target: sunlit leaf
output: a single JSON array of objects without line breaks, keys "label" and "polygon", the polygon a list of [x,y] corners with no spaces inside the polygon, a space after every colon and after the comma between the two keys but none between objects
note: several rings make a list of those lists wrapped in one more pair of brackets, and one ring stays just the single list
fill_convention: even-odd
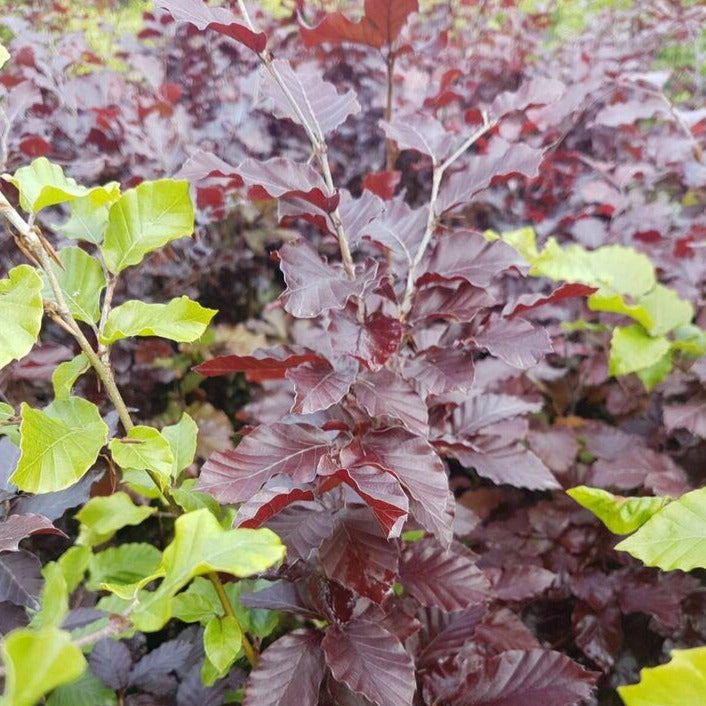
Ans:
[{"label": "sunlit leaf", "polygon": [[102,419],[96,406],[82,398],[70,397],[64,400],[56,400],[42,411],[34,409],[23,402],[21,408],[21,455],[16,468],[10,479],[21,490],[34,493],[45,493],[60,490],[68,487],[77,481],[91,468],[107,439],[108,428]]},{"label": "sunlit leaf", "polygon": [[610,375],[626,375],[655,365],[670,351],[670,342],[664,337],[651,337],[638,323],[625,327],[616,327],[613,332],[609,358],[608,371]]},{"label": "sunlit leaf", "polygon": [[204,650],[208,659],[220,674],[224,674],[236,659],[240,650],[242,639],[241,629],[235,617],[231,616],[211,618],[205,627],[203,637]]},{"label": "sunlit leaf", "polygon": [[197,447],[198,427],[196,423],[187,413],[183,413],[180,421],[176,424],[164,427],[161,432],[162,436],[167,439],[173,456],[173,463],[171,473],[172,478],[175,480],[179,473],[188,467],[193,462],[196,452]]},{"label": "sunlit leaf", "polygon": [[148,517],[156,512],[156,508],[135,505],[127,494],[121,491],[108,496],[102,496],[93,498],[86,503],[76,515],[76,519],[81,523],[79,539],[80,543],[92,545],[102,544],[108,540],[120,529],[129,525],[138,525]]},{"label": "sunlit leaf", "polygon": [[169,442],[156,428],[145,426],[135,426],[129,430],[128,434],[122,439],[112,439],[109,446],[113,459],[121,468],[148,471],[152,471],[163,477],[164,485],[168,484],[174,462],[174,460]]},{"label": "sunlit leaf", "polygon": [[63,362],[56,366],[52,375],[52,384],[54,391],[55,398],[58,400],[65,400],[70,397],[72,389],[79,377],[88,371],[90,367],[88,359],[84,353],[80,353],[71,360]]}]

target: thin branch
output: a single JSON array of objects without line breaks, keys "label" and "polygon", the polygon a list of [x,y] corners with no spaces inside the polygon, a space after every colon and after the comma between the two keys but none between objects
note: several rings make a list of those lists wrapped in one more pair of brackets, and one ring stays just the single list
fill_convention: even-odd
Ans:
[{"label": "thin branch", "polygon": [[[257,55],[287,100],[305,131],[321,169],[324,180],[330,195],[334,195],[336,190],[332,177],[325,138],[317,125],[312,126],[303,112],[289,88],[274,64],[271,54],[265,49]],[[355,279],[355,268],[350,249],[338,208],[329,214],[338,242],[344,269],[349,279]],[[246,25],[250,31],[257,32],[243,0],[238,0],[238,6]]]},{"label": "thin branch", "polygon": [[402,320],[406,319],[412,306],[412,302],[416,287],[416,278],[417,270],[432,239],[437,225],[437,219],[435,209],[443,176],[448,168],[466,152],[474,143],[495,126],[496,121],[491,121],[486,114],[483,114],[483,125],[473,133],[443,162],[439,165],[434,165],[432,176],[432,185],[429,202],[429,210],[424,234],[409,268],[405,292],[400,311]]}]

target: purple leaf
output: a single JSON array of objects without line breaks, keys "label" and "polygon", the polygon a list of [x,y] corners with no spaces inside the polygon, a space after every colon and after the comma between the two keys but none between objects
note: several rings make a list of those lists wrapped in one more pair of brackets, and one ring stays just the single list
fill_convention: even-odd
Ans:
[{"label": "purple leaf", "polygon": [[278,474],[288,475],[296,484],[310,482],[315,478],[318,462],[329,452],[332,436],[309,425],[276,423],[271,425],[261,425],[243,439],[235,450],[212,454],[203,467],[199,481],[199,489],[209,493],[221,503],[243,502],[257,493],[267,480]]},{"label": "purple leaf", "polygon": [[501,241],[488,242],[478,233],[471,231],[456,231],[439,237],[430,257],[425,264],[424,272],[419,279],[420,283],[442,279],[462,279],[481,289],[488,288],[495,277],[507,270],[513,268],[519,271],[526,269],[526,263],[513,248]]},{"label": "purple leaf", "polygon": [[541,704],[545,706],[574,706],[591,696],[595,676],[561,653],[547,650],[534,649],[530,650],[512,650],[487,659],[480,670],[470,672],[455,696],[450,702],[454,706],[526,706],[530,704]]},{"label": "purple leaf", "polygon": [[668,430],[672,431],[678,429],[686,429],[695,435],[702,438],[706,438],[706,403],[702,400],[697,399],[692,401],[671,405],[665,405],[663,409],[664,424]]},{"label": "purple leaf", "polygon": [[129,681],[129,676],[132,663],[132,657],[128,648],[123,642],[109,638],[104,638],[95,644],[90,654],[89,661],[91,672],[105,684],[115,690],[121,690],[127,688]]},{"label": "purple leaf", "polygon": [[307,363],[323,363],[327,360],[315,354],[293,354],[282,358],[233,355],[221,356],[207,361],[194,368],[200,374],[205,377],[217,376],[239,372],[245,373],[246,379],[251,382],[257,382],[274,379],[280,379],[286,376],[288,370]]},{"label": "purple leaf", "polygon": [[393,423],[397,420],[406,428],[416,434],[426,437],[429,431],[428,422],[428,411],[425,403],[410,383],[386,368],[376,372],[365,372],[358,377],[356,382],[353,386],[353,391],[358,401],[371,417],[384,419]]},{"label": "purple leaf", "polygon": [[341,265],[331,265],[324,261],[313,247],[304,240],[300,240],[294,243],[285,244],[280,250],[280,265],[287,287],[281,298],[287,311],[298,318],[313,318],[330,309],[343,309],[351,296],[361,294],[366,284],[365,279],[349,280],[346,276]]},{"label": "purple leaf", "polygon": [[43,583],[40,573],[41,563],[35,555],[23,550],[15,552],[4,552],[0,554],[0,601],[8,601],[16,605],[26,607],[36,611],[39,607],[39,597]]},{"label": "purple leaf", "polygon": [[544,156],[544,151],[530,147],[523,143],[512,144],[496,136],[492,141],[486,154],[471,156],[468,168],[453,174],[441,188],[437,204],[437,213],[441,213],[468,202],[474,195],[490,186],[497,180],[514,176],[521,176],[532,179],[539,175],[539,168]]},{"label": "purple leaf", "polygon": [[314,496],[313,490],[309,487],[293,484],[288,476],[280,475],[269,480],[261,490],[256,493],[239,507],[233,526],[245,528],[257,528],[272,517],[294,502],[312,500]]},{"label": "purple leaf", "polygon": [[350,90],[343,94],[339,94],[334,85],[322,79],[320,70],[309,66],[302,66],[294,69],[287,60],[275,59],[273,63],[274,68],[279,74],[298,108],[296,111],[285,92],[269,71],[263,68],[261,74],[262,107],[280,118],[289,119],[298,124],[306,124],[320,140],[343,123],[349,116],[359,113],[361,109],[354,91]]},{"label": "purple leaf", "polygon": [[188,641],[177,638],[163,643],[143,657],[132,667],[129,677],[130,685],[158,695],[168,694],[176,690],[176,681],[170,676],[169,672],[179,672],[185,665],[190,655],[193,645]]},{"label": "purple leaf", "polygon": [[359,620],[353,620],[343,626],[333,625],[328,628],[322,644],[327,663],[335,679],[343,683],[354,692],[361,694],[378,706],[412,706],[415,692],[415,675],[412,660],[396,637],[379,625]]},{"label": "purple leaf", "polygon": [[433,347],[424,351],[415,357],[405,361],[403,376],[416,381],[425,395],[442,395],[455,392],[468,393],[472,387],[474,376],[473,352],[467,349]]},{"label": "purple leaf", "polygon": [[449,612],[461,610],[486,602],[490,599],[490,583],[483,573],[475,565],[475,559],[470,556],[470,552],[458,550],[456,546],[444,551],[437,543],[429,538],[416,541],[403,553],[400,565],[399,579],[405,589],[424,606],[441,608]]},{"label": "purple leaf", "polygon": [[506,91],[496,96],[491,105],[490,112],[497,119],[516,111],[522,111],[529,107],[550,104],[561,98],[566,89],[565,85],[559,80],[541,77],[537,77],[523,83],[517,91],[513,92]]},{"label": "purple leaf", "polygon": [[157,0],[156,6],[167,11],[176,20],[191,23],[201,30],[210,29],[229,37],[244,45],[253,51],[258,53],[266,50],[267,36],[261,32],[254,32],[242,24],[235,15],[226,8],[218,7],[209,7],[200,0]]},{"label": "purple leaf", "polygon": [[267,526],[278,534],[287,549],[288,556],[307,560],[313,551],[318,548],[323,540],[330,535],[333,529],[333,519],[331,514],[312,503],[303,503],[295,505],[291,505],[268,520]]},{"label": "purple leaf", "polygon": [[322,566],[327,576],[359,594],[377,603],[381,603],[391,589],[397,573],[398,549],[395,543],[387,540],[381,535],[379,526],[367,509],[361,508],[355,510],[348,508],[337,520],[333,534],[323,542],[319,549],[319,555]]},{"label": "purple leaf", "polygon": [[411,322],[422,322],[429,319],[448,319],[463,322],[471,322],[481,310],[493,306],[496,301],[485,290],[474,286],[465,281],[460,280],[443,284],[436,283],[424,286],[416,290],[412,309],[409,316]]},{"label": "purple leaf", "polygon": [[374,515],[386,537],[390,538],[400,536],[403,522],[406,520],[409,507],[408,499],[397,479],[391,474],[371,466],[357,466],[350,469],[339,469],[322,484],[321,491],[326,490],[342,482],[352,488],[365,502]]},{"label": "purple leaf", "polygon": [[431,157],[434,164],[440,164],[451,154],[455,145],[461,141],[454,133],[448,132],[440,122],[433,117],[423,113],[415,113],[406,115],[397,115],[389,122],[382,119],[379,123],[383,130],[387,139],[396,142],[400,150],[411,149]]},{"label": "purple leaf", "polygon": [[526,401],[520,398],[507,395],[487,393],[473,396],[456,409],[453,416],[456,436],[469,437],[481,433],[492,433],[492,426],[502,421],[541,410],[541,403]]},{"label": "purple leaf", "polygon": [[298,414],[307,414],[327,409],[340,401],[349,391],[359,367],[355,361],[343,359],[336,362],[336,368],[327,360],[320,359],[314,362],[309,362],[292,369],[286,371],[285,376],[294,384],[295,398],[291,411]]},{"label": "purple leaf", "polygon": [[443,462],[427,441],[401,428],[397,427],[378,431],[370,431],[357,442],[342,450],[341,459],[344,466],[348,468],[363,465],[373,465],[387,471],[396,477],[416,503],[416,518],[427,530],[437,535],[442,543],[447,544],[451,541],[450,507],[452,498],[449,493],[448,482]]},{"label": "purple leaf", "polygon": [[523,294],[514,301],[507,303],[502,312],[502,316],[512,317],[531,309],[537,308],[549,303],[554,303],[566,298],[581,297],[586,297],[595,292],[596,288],[581,284],[573,283],[566,283],[561,285],[548,294]]},{"label": "purple leaf", "polygon": [[38,534],[53,534],[66,537],[64,532],[54,526],[50,520],[43,516],[34,514],[29,514],[17,515],[13,514],[0,523],[0,551],[17,551],[19,541],[31,535]]},{"label": "purple leaf", "polygon": [[244,696],[243,706],[289,706],[293,704],[304,706],[316,706],[319,701],[319,691],[325,668],[323,653],[321,647],[322,635],[316,630],[296,630],[278,639],[263,652],[256,667],[250,674]]},{"label": "purple leaf", "polygon": [[546,329],[535,327],[523,319],[498,319],[473,337],[476,344],[513,367],[524,369],[532,367],[545,355],[553,351],[551,341]]}]

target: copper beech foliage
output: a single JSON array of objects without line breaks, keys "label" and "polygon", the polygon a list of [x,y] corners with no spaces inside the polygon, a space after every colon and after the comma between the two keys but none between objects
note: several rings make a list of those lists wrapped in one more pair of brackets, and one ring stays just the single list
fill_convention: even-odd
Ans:
[{"label": "copper beech foliage", "polygon": [[[550,17],[505,3],[495,25],[473,13],[462,22],[444,4],[421,15],[416,1],[366,0],[359,13],[325,13],[305,2],[282,24],[238,7],[208,7],[200,0],[158,0],[140,37],[158,45],[138,44],[128,51],[149,76],[149,90],[108,73],[110,86],[88,76],[51,88],[80,107],[74,114],[46,99],[41,64],[50,52],[40,45],[28,52],[9,88],[16,112],[34,111],[8,152],[10,160],[48,149],[63,155],[91,180],[116,172],[125,180],[175,173],[192,183],[205,233],[200,255],[153,263],[155,287],[200,287],[224,311],[241,282],[277,279],[286,333],[251,355],[215,355],[197,367],[210,394],[226,375],[244,375],[253,398],[237,415],[244,424],[238,447],[214,451],[203,464],[197,486],[223,504],[238,504],[235,526],[272,528],[287,546],[287,559],[265,588],[242,599],[249,608],[282,611],[281,636],[268,640],[245,685],[244,704],[517,705],[614,704],[613,687],[636,680],[639,666],[661,660],[667,647],[706,643],[701,583],[691,574],[662,574],[612,550],[616,539],[561,491],[583,483],[625,492],[675,496],[703,484],[704,364],[676,372],[650,394],[634,378],[608,378],[606,315],[589,312],[582,302],[594,289],[530,279],[518,250],[482,234],[534,225],[540,240],[550,234],[590,248],[615,242],[636,247],[658,264],[661,277],[699,309],[706,269],[698,248],[706,232],[702,195],[706,174],[700,152],[706,116],[698,105],[698,81],[653,66],[663,45],[684,39],[701,20],[700,7],[623,8],[596,15],[574,41],[544,47]],[[195,628],[186,629],[145,656],[140,644],[98,643],[90,658],[91,670],[107,685],[163,703],[216,703],[244,678],[238,670],[208,689],[191,666]],[[225,217],[235,199],[248,199],[286,230],[266,237],[269,260],[256,265],[239,240],[236,249],[219,246],[211,224]],[[125,349],[124,380],[170,385],[169,371],[143,363],[131,369],[133,350]],[[25,550],[8,556],[36,583],[39,562]],[[677,109],[667,96],[690,89],[697,99]],[[80,492],[40,512],[57,519]],[[28,379],[47,361],[37,358],[17,371]],[[38,514],[37,500],[23,497],[14,506]],[[572,332],[561,327],[579,318],[594,326]],[[140,350],[134,360],[152,360],[159,351]]]}]

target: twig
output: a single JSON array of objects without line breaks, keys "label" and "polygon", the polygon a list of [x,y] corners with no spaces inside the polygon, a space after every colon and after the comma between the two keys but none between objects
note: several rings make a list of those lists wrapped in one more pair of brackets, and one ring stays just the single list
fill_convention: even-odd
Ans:
[{"label": "twig", "polygon": [[432,180],[432,185],[429,202],[429,209],[425,232],[409,268],[405,293],[400,311],[402,321],[406,318],[412,306],[412,301],[416,287],[416,271],[433,237],[437,222],[435,208],[438,197],[442,179],[447,169],[458,159],[479,139],[496,124],[495,120],[491,121],[484,113],[482,126],[467,138],[456,151],[442,163],[433,167]]},{"label": "twig", "polygon": [[[324,181],[331,196],[335,194],[336,190],[332,177],[325,138],[318,126],[310,124],[293,95],[274,64],[271,54],[266,49],[261,52],[255,52],[284,95],[305,131],[321,169]],[[329,214],[338,242],[344,269],[349,279],[355,279],[355,268],[338,207]],[[250,17],[243,0],[238,0],[238,6],[247,27],[253,32],[257,31]]]}]

